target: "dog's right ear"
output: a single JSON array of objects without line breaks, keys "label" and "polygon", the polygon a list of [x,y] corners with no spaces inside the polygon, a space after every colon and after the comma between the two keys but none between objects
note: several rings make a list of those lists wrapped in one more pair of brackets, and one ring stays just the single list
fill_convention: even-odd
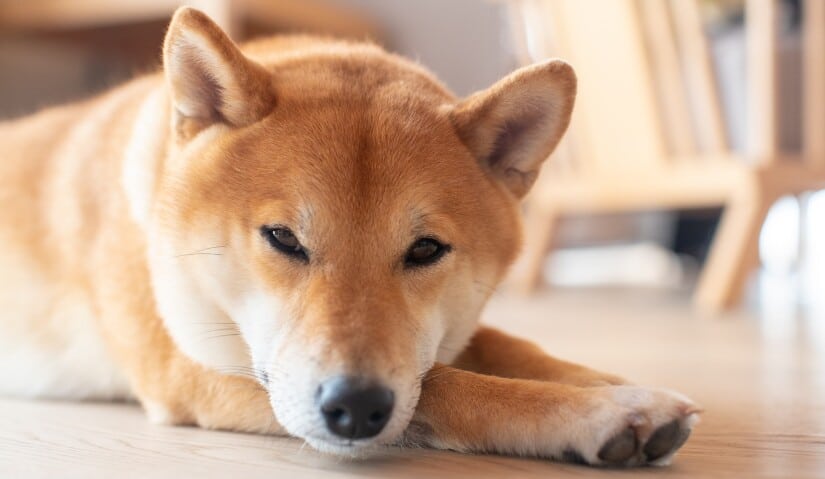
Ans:
[{"label": "dog's right ear", "polygon": [[189,137],[206,127],[219,122],[238,127],[253,123],[268,114],[274,106],[275,100],[270,73],[257,63],[246,57],[219,26],[203,13],[190,7],[182,7],[175,12],[165,37],[163,49],[163,61],[164,71],[177,118],[177,131],[184,137]]}]

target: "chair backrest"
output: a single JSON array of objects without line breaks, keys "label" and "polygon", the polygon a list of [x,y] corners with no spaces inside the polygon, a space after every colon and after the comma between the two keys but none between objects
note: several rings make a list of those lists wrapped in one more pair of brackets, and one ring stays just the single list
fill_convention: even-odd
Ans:
[{"label": "chair backrest", "polygon": [[[579,75],[580,91],[569,137],[560,154],[568,165],[565,169],[583,173],[603,173],[645,171],[682,162],[723,161],[736,157],[730,153],[707,39],[702,23],[697,0],[519,0],[518,5],[527,47],[534,60],[551,56],[563,57],[574,65]],[[777,118],[777,44],[778,0],[747,0],[747,152],[762,162],[778,161]],[[825,163],[825,0],[805,0],[804,113],[806,161]]]},{"label": "chair backrest", "polygon": [[803,117],[804,133],[803,138],[806,161],[825,169],[825,0],[806,0],[803,6],[804,23],[803,62],[803,93],[805,100],[803,104]]},{"label": "chair backrest", "polygon": [[548,1],[536,0],[532,11],[524,19],[528,24],[526,31],[534,37],[527,41],[531,48],[540,42],[550,47],[546,51],[570,61],[576,68],[579,80],[579,93],[568,140],[574,153],[576,171],[587,173],[633,168],[648,168],[662,161],[667,151],[657,109],[650,67],[644,52],[639,19],[635,14],[632,0],[556,0]]}]

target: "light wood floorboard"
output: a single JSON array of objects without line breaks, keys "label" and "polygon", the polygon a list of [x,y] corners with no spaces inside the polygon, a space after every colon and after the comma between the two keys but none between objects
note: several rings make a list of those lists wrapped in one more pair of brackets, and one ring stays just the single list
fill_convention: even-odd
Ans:
[{"label": "light wood floorboard", "polygon": [[16,401],[0,398],[0,478],[36,477],[129,478],[157,477],[205,479],[215,477],[252,478],[380,477],[395,478],[454,477],[543,477],[794,478],[825,478],[825,310],[784,307],[729,313],[724,316],[703,316],[690,308],[688,294],[618,290],[581,290],[548,292],[530,300],[497,297],[487,312],[487,322],[536,340],[551,353],[628,377],[636,382],[680,390],[701,404],[706,411],[694,434],[670,467],[628,470],[600,470],[536,460],[418,450],[388,450],[384,456],[364,462],[345,461],[318,454],[296,440],[150,425],[135,405]]}]

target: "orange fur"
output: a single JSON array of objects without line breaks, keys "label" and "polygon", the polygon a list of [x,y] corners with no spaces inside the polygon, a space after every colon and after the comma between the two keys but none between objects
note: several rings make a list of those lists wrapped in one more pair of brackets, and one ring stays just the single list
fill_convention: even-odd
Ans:
[{"label": "orange fur", "polygon": [[[276,38],[253,42],[239,49],[203,13],[184,8],[176,12],[164,46],[164,73],[143,77],[94,99],[0,125],[0,137],[7,152],[0,166],[0,229],[3,302],[10,314],[7,326],[16,345],[0,358],[63,357],[68,375],[46,369],[41,387],[6,380],[3,391],[35,396],[58,395],[67,387],[77,397],[137,396],[155,421],[235,430],[299,435],[319,449],[348,454],[403,438],[436,447],[568,458],[569,452],[591,464],[665,462],[673,452],[654,458],[639,448],[618,462],[610,437],[631,426],[639,446],[672,420],[688,431],[696,408],[676,394],[621,385],[620,379],[546,356],[534,345],[476,325],[479,312],[519,249],[518,200],[529,190],[541,166],[565,131],[575,96],[575,77],[570,66],[556,60],[522,69],[485,91],[459,101],[422,68],[373,46],[305,37]],[[320,381],[335,374],[368,377],[392,387],[398,400],[390,423],[374,441],[362,443],[337,443],[318,428],[313,396]],[[439,261],[427,267],[409,268],[404,259],[409,246],[422,236],[436,238],[452,247]],[[288,226],[308,254],[306,262],[280,254],[261,235],[261,226]],[[78,338],[97,346],[86,352],[71,349]]]}]

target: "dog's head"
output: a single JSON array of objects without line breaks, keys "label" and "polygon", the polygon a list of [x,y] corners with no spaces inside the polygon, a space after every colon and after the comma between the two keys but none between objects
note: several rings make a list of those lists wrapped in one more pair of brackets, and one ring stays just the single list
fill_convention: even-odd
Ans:
[{"label": "dog's head", "polygon": [[570,66],[557,60],[520,69],[487,90],[457,101],[422,68],[370,46],[296,39],[269,40],[249,45],[242,53],[209,18],[190,8],[176,13],[164,46],[164,68],[173,109],[174,146],[158,183],[150,224],[150,261],[159,309],[177,345],[195,360],[228,374],[254,374],[268,391],[277,418],[287,430],[320,449],[349,454],[396,439],[410,422],[423,375],[436,361],[450,361],[460,352],[473,332],[480,310],[520,248],[517,202],[526,193],[567,126],[575,93],[575,78]]}]

